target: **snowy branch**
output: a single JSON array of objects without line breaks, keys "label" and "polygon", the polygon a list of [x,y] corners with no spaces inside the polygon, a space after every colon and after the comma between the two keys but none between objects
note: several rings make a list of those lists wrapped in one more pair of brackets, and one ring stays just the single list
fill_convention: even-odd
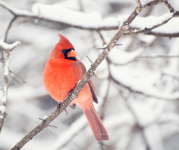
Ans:
[{"label": "snowy branch", "polygon": [[8,44],[4,42],[0,39],[0,47],[3,51],[2,50],[3,58],[2,56],[3,68],[4,73],[3,71],[4,78],[3,81],[3,94],[2,101],[0,105],[0,133],[1,131],[3,126],[4,120],[6,114],[6,110],[7,96],[8,89],[9,85],[8,84],[9,68],[9,57],[12,50],[20,44],[20,43],[21,42],[17,41],[12,44]]},{"label": "snowy branch", "polygon": [[[153,34],[152,33],[151,29],[152,30],[155,29],[167,23],[169,22],[167,21],[169,21],[173,18],[177,16],[178,16],[178,12],[174,12],[176,13],[172,13],[166,14],[158,18],[158,23],[153,25],[153,26],[149,28],[148,27],[144,27],[146,28],[140,30],[136,30],[124,33],[124,35],[130,35],[142,33],[151,35],[156,34],[156,32],[153,32]],[[171,37],[173,37],[171,33],[170,36]]]},{"label": "snowy branch", "polygon": [[[61,24],[71,27],[87,30],[93,30],[97,31],[102,30],[117,30],[120,23],[122,25],[122,21],[118,18],[124,18],[124,16],[120,16],[115,18],[105,18],[103,19],[101,14],[99,13],[86,13],[78,11],[74,11],[70,9],[66,8],[61,5],[52,5],[38,4],[38,3],[33,5],[32,10],[33,11],[21,10],[17,9],[10,6],[4,2],[0,0],[0,6],[1,6],[11,12],[14,15],[13,22],[16,18],[21,17],[35,19],[48,21],[49,22]],[[140,13],[140,11],[147,8],[155,5],[159,3],[164,2],[169,9],[171,13],[177,14],[178,12],[174,11],[173,7],[169,4],[167,0],[155,0],[151,2],[149,2],[143,6],[142,6],[140,1],[136,0],[137,4],[136,13]],[[167,20],[166,19],[159,24],[159,23],[150,28],[147,27],[143,29],[133,32],[129,32],[123,34],[125,35],[142,33],[151,35],[156,33],[158,32],[151,32],[151,30],[159,27],[162,26],[168,22],[172,17]],[[173,36],[178,36],[178,34],[174,34]],[[51,13],[48,13],[46,12],[52,12],[53,14],[52,16]],[[64,15],[56,15],[58,14],[66,14]],[[67,15],[69,14],[73,14],[73,16]],[[161,36],[158,34],[156,34],[156,36]],[[134,28],[136,28],[135,25]],[[162,32],[159,33],[162,34]],[[48,10],[50,11],[45,11]]]}]

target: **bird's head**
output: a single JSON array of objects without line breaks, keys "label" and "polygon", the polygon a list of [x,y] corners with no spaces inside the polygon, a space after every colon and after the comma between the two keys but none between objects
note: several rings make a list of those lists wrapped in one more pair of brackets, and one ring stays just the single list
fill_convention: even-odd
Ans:
[{"label": "bird's head", "polygon": [[75,56],[77,55],[75,51],[73,46],[66,37],[60,34],[57,35],[61,38],[60,39],[59,41],[53,50],[51,52],[49,57],[52,58],[56,57],[54,58],[66,59],[73,60],[77,61],[76,60]]}]

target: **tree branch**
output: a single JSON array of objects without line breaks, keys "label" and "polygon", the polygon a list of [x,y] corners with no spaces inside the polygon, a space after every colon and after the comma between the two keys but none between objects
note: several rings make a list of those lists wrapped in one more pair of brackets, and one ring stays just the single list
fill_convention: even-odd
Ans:
[{"label": "tree branch", "polygon": [[157,55],[155,56],[139,56],[135,57],[135,61],[137,59],[149,59],[162,58],[179,58],[179,56],[177,55],[170,55],[172,56],[168,55]]},{"label": "tree branch", "polygon": [[174,13],[176,11],[174,9],[168,1],[169,0],[165,0],[164,2],[167,7],[168,7],[169,11]]},{"label": "tree branch", "polygon": [[0,134],[3,126],[4,120],[4,119],[6,115],[6,110],[7,94],[9,85],[8,84],[9,68],[9,59],[10,53],[14,48],[20,44],[20,42],[18,42],[18,41],[12,44],[10,44],[4,43],[1,39],[0,42],[0,48],[2,48],[2,52],[3,72],[4,77],[3,82],[3,94],[2,101],[0,105]]},{"label": "tree branch", "polygon": [[140,7],[142,6],[140,0],[136,0],[137,6]]},{"label": "tree branch", "polygon": [[13,23],[17,18],[15,15],[10,22],[5,33],[4,40],[5,43],[7,41],[7,37],[9,30],[11,27]]},{"label": "tree branch", "polygon": [[146,27],[143,29],[135,31],[127,32],[123,34],[125,35],[130,35],[137,34],[141,33],[148,34],[152,31],[151,30],[155,29],[165,24],[169,21],[174,17],[175,17],[176,13],[172,13],[174,14],[166,20],[165,20],[162,22],[158,24],[157,24],[150,28],[146,28]]}]

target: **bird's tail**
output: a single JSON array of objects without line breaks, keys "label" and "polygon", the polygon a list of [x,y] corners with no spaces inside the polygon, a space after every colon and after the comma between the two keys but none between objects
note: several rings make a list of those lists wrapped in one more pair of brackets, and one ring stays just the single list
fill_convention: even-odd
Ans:
[{"label": "bird's tail", "polygon": [[107,140],[109,139],[106,129],[103,124],[96,111],[92,103],[91,108],[92,109],[83,110],[84,113],[86,117],[92,131],[97,141]]}]

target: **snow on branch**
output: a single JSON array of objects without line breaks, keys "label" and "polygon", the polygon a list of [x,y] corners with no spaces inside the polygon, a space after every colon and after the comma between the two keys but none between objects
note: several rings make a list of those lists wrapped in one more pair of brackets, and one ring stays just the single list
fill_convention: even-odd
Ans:
[{"label": "snow on branch", "polygon": [[[59,4],[53,4],[51,5],[36,3],[32,6],[32,11],[22,10],[14,8],[10,6],[6,3],[2,1],[0,1],[0,5],[9,11],[13,14],[15,18],[18,17],[23,17],[35,19],[44,20],[55,23],[63,24],[70,27],[73,27],[81,29],[90,30],[116,30],[123,22],[123,18],[127,18],[128,17],[124,15],[120,15],[117,17],[112,17],[102,18],[102,15],[98,12],[86,13],[79,11],[75,11],[65,7]],[[178,23],[173,24],[173,21],[169,26],[167,22],[170,20],[174,20],[173,16],[177,16],[178,12],[174,10],[174,8],[169,4],[167,0],[154,0],[152,3],[150,2],[142,6],[139,0],[136,0],[138,6],[136,9],[136,13],[138,13],[142,10],[149,7],[153,6],[159,3],[164,2],[165,4],[169,9],[171,13],[165,15],[160,17],[148,16],[150,17],[142,17],[138,16],[136,20],[131,25],[131,27],[137,29],[136,31],[124,33],[125,35],[128,34],[135,34],[142,33],[151,35],[152,34],[158,36],[166,31],[166,27],[169,35],[170,32],[170,37],[177,36],[179,36],[179,30],[177,24],[179,24],[179,19],[175,17],[175,19]],[[165,29],[163,29],[159,32],[158,30],[153,30],[155,31],[151,32],[152,29],[157,29],[162,25],[166,24]],[[171,26],[172,23],[174,27],[175,25],[175,31]],[[157,33],[159,34],[154,34]],[[178,33],[177,35],[175,34]]]},{"label": "snow on branch", "polygon": [[3,51],[3,56],[2,60],[3,64],[3,73],[4,77],[3,84],[3,94],[2,101],[0,105],[0,132],[1,132],[4,121],[4,119],[6,114],[6,110],[7,94],[9,85],[8,84],[9,68],[9,60],[10,52],[21,43],[18,41],[17,41],[12,44],[8,44],[4,42],[0,39],[0,47]]},{"label": "snow on branch", "polygon": [[55,4],[49,5],[45,4],[37,3],[32,6],[32,11],[22,10],[17,9],[10,6],[6,3],[2,1],[0,1],[0,6],[4,7],[6,9],[11,12],[14,16],[19,17],[26,17],[34,19],[45,20],[51,22],[53,22],[58,23],[77,28],[91,30],[111,30],[118,29],[118,24],[119,26],[118,20],[115,18],[108,18],[103,20],[101,14],[97,12],[87,13],[86,13],[79,11],[75,11],[65,7],[59,4]]},{"label": "snow on branch", "polygon": [[76,98],[78,94],[86,83],[87,83],[90,78],[94,73],[94,72],[101,63],[107,56],[110,51],[116,46],[116,44],[125,31],[129,30],[129,26],[132,22],[138,15],[142,10],[146,8],[157,4],[164,1],[159,0],[155,0],[155,1],[148,2],[147,4],[142,7],[136,7],[132,13],[129,16],[121,25],[117,32],[107,45],[102,52],[98,57],[95,62],[91,64],[91,66],[87,72],[83,77],[76,87],[72,92],[63,102],[60,106],[60,108],[57,108],[52,114],[42,121],[42,123],[40,124],[35,128],[31,131],[15,145],[12,149],[13,150],[18,150],[20,149],[30,140],[42,130],[50,124],[66,107]]},{"label": "snow on branch", "polygon": [[18,41],[15,42],[11,44],[8,44],[2,41],[4,40],[0,39],[0,48],[1,48],[6,51],[11,51],[21,43]]},{"label": "snow on branch", "polygon": [[[135,20],[131,26],[131,27],[135,29],[136,30],[124,33],[124,35],[129,35],[142,33],[152,35],[151,33],[153,29],[153,34],[162,33],[167,33],[171,35],[172,38],[172,34],[177,33],[179,34],[179,29],[176,25],[175,23],[179,23],[179,19],[177,18],[176,17],[178,13],[179,12],[174,12],[176,13],[167,13],[159,17],[153,16],[143,17],[139,17]],[[142,24],[138,24],[141,22],[143,22]]]},{"label": "snow on branch", "polygon": [[124,68],[119,67],[117,66],[111,65],[110,67],[111,73],[111,77],[114,82],[123,87],[127,89],[132,92],[145,95],[146,96],[155,98],[159,99],[168,100],[178,100],[179,98],[179,92],[171,93],[161,91],[154,86],[160,79],[162,75],[163,74],[157,73],[153,73],[149,72],[142,77],[137,76],[137,74],[135,74],[133,70],[130,71]]}]

